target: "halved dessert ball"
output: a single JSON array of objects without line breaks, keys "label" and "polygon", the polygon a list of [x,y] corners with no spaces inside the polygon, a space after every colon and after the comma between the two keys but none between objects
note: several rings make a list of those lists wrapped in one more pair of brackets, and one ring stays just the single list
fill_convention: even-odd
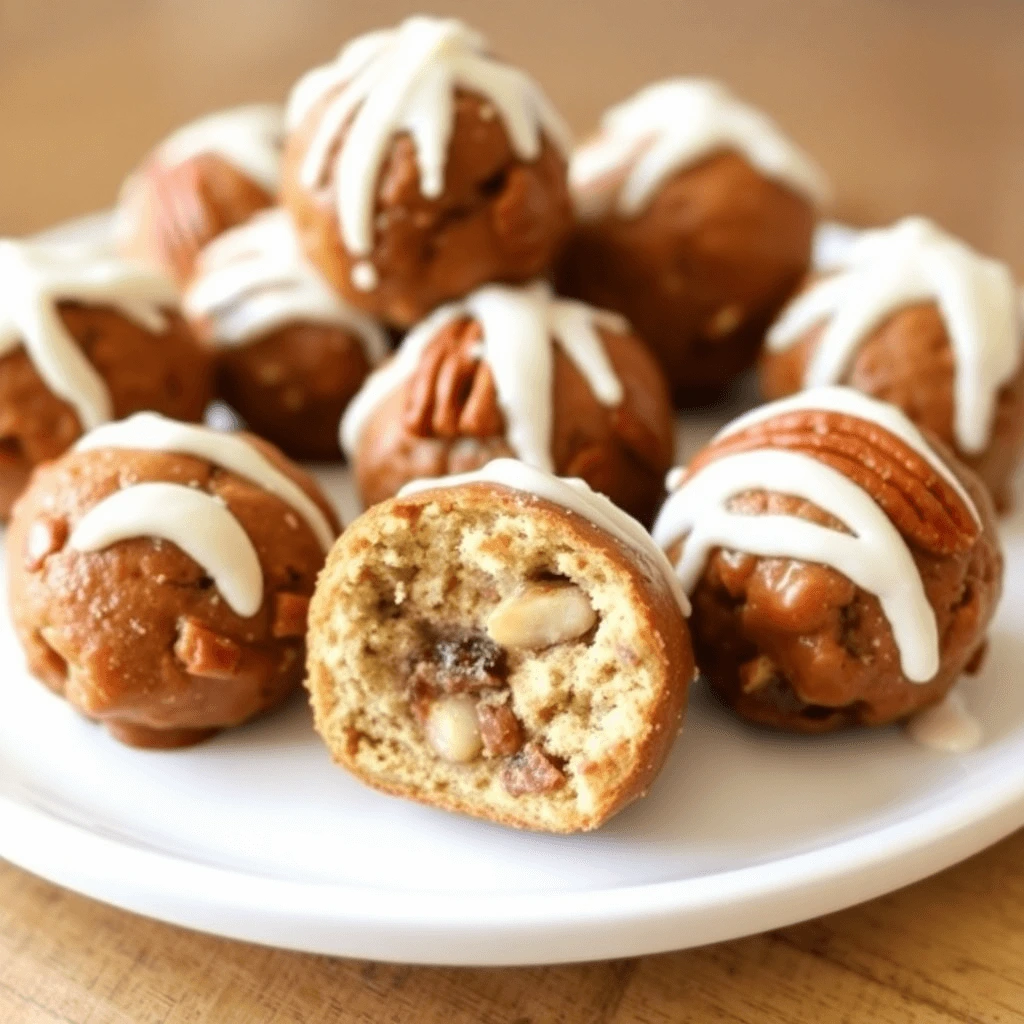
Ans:
[{"label": "halved dessert ball", "polygon": [[87,717],[103,723],[115,738],[132,746],[165,748],[190,745],[274,707],[301,685],[307,610],[317,574],[339,529],[333,510],[313,480],[269,444],[251,435],[222,433],[144,413],[94,430],[66,455],[38,469],[15,508],[6,542],[11,613],[32,674]]},{"label": "halved dessert ball", "polygon": [[338,763],[385,792],[513,826],[559,833],[594,829],[652,785],[678,732],[693,671],[684,597],[664,556],[640,525],[579,481],[563,481],[513,460],[497,460],[475,474],[423,482],[366,512],[349,527],[329,557],[310,609],[308,680],[318,730]]}]

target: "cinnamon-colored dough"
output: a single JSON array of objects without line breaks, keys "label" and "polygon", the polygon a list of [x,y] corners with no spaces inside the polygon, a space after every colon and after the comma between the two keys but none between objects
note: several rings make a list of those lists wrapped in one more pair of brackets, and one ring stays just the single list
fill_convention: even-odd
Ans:
[{"label": "cinnamon-colored dough", "polygon": [[[153,334],[109,307],[62,302],[58,310],[66,328],[106,383],[111,395],[115,419],[143,410],[157,411],[169,417],[189,421],[199,421],[213,394],[211,356],[195,339],[184,322],[176,313],[167,312],[168,327],[161,335]],[[74,407],[51,392],[22,347],[0,359],[0,518],[5,519],[35,465],[60,455],[83,433]]]},{"label": "cinnamon-colored dough", "polygon": [[572,218],[564,158],[546,138],[538,158],[526,163],[514,153],[499,115],[477,95],[457,90],[454,127],[448,149],[443,195],[431,200],[421,194],[413,141],[405,133],[394,137],[378,178],[373,251],[366,259],[375,269],[379,285],[365,292],[351,284],[352,267],[361,260],[347,251],[340,236],[333,179],[313,194],[299,181],[299,169],[318,123],[333,94],[316,106],[287,142],[281,194],[294,219],[308,257],[351,304],[400,327],[410,327],[443,301],[459,298],[485,282],[523,282],[545,272],[570,229]]},{"label": "cinnamon-colored dough", "polygon": [[[10,605],[17,635],[25,650],[30,671],[89,718],[102,722],[117,739],[134,746],[169,748],[191,744],[275,706],[301,684],[304,659],[305,611],[325,554],[313,533],[285,502],[243,478],[192,456],[161,452],[104,449],[70,453],[38,470],[14,511],[7,540]],[[173,543],[146,537],[129,539],[97,552],[78,552],[65,545],[76,524],[88,510],[128,482],[164,481],[194,486],[221,498],[249,535],[259,556],[264,579],[264,602],[254,617],[242,618],[233,612],[202,568]],[[332,509],[314,482],[269,444],[252,436],[248,440],[309,494],[337,528]]]},{"label": "cinnamon-colored dough", "polygon": [[156,156],[151,157],[127,182],[120,198],[118,245],[123,253],[160,267],[183,288],[191,276],[200,250],[222,232],[247,220],[257,211],[275,204],[275,197],[218,154],[202,153],[168,168]]},{"label": "cinnamon-colored dough", "polygon": [[[968,454],[957,445],[954,430],[954,357],[944,322],[934,302],[911,305],[893,314],[872,331],[855,355],[842,383],[900,407],[912,421],[934,433],[977,473],[993,497],[998,511],[1006,511],[1012,505],[1012,480],[1024,454],[1024,365],[999,393],[990,441],[982,453]],[[767,398],[776,399],[802,390],[805,371],[824,329],[823,325],[811,329],[805,337],[781,352],[763,351],[759,367],[762,389]]]},{"label": "cinnamon-colored dough", "polygon": [[[976,476],[936,441],[933,445],[946,460],[974,500],[983,522],[976,539],[966,549],[944,554],[928,551],[901,529],[921,574],[929,602],[935,610],[940,641],[940,668],[934,679],[919,685],[904,678],[892,630],[878,600],[832,568],[788,558],[769,558],[720,549],[714,550],[692,597],[691,629],[698,666],[715,691],[743,717],[758,724],[808,733],[824,732],[852,725],[881,725],[901,719],[942,699],[964,671],[972,671],[983,658],[987,629],[1001,595],[1003,562],[990,498]],[[740,514],[795,515],[834,529],[842,525],[807,501],[779,493],[749,492],[734,499],[729,509]],[[682,541],[668,552],[676,561]]]},{"label": "cinnamon-colored dough", "polygon": [[[498,406],[489,368],[471,354],[481,334],[477,322],[462,318],[447,324],[424,354],[418,373],[384,400],[368,420],[361,435],[354,462],[357,480],[364,502],[369,506],[390,497],[411,480],[471,471],[498,457],[516,457],[505,438],[505,420]],[[624,400],[616,409],[603,406],[589,389],[583,376],[556,345],[554,359],[552,458],[556,475],[581,478],[641,521],[649,523],[664,495],[663,480],[673,456],[673,419],[666,385],[657,363],[636,336],[598,331],[624,390]]]},{"label": "cinnamon-colored dough", "polygon": [[743,157],[729,152],[716,155],[669,178],[645,209],[635,218],[623,218],[613,211],[596,221],[579,223],[557,266],[558,289],[596,305],[623,313],[660,359],[678,406],[702,405],[713,401],[744,370],[754,363],[768,325],[802,278],[809,265],[815,216],[811,203],[783,185],[761,175]]}]

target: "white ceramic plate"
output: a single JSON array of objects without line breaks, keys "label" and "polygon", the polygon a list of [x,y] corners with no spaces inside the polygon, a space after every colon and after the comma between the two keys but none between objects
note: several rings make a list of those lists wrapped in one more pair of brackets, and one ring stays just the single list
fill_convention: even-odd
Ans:
[{"label": "white ceramic plate", "polygon": [[[684,731],[652,794],[593,835],[558,837],[518,833],[375,794],[333,766],[312,730],[310,713],[299,695],[280,713],[185,752],[141,752],[121,747],[26,675],[20,651],[0,610],[0,855],[55,882],[127,909],[217,934],[296,949],[385,960],[446,964],[524,964],[630,956],[728,939],[832,911],[912,882],[982,849],[1024,823],[1024,688],[1017,684],[1024,655],[1024,510],[1002,526],[1008,555],[1007,587],[983,674],[962,685],[968,706],[984,725],[985,742],[968,756],[940,755],[912,745],[898,728],[814,738],[787,737],[744,727],[696,687]],[[320,474],[349,520],[354,507],[344,472]],[[705,440],[715,420],[692,418],[683,426],[688,450]]]}]

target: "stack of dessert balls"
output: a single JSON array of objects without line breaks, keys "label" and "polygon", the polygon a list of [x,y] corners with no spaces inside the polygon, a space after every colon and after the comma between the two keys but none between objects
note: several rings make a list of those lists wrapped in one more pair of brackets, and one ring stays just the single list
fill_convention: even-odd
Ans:
[{"label": "stack of dessert balls", "polygon": [[[978,736],[953,686],[981,663],[1004,572],[994,511],[1007,509],[1024,442],[1021,299],[1010,271],[919,217],[863,232],[812,267],[812,244],[828,188],[821,170],[770,119],[713,82],[682,78],[652,85],[607,111],[593,137],[578,147],[541,87],[460,21],[417,17],[355,39],[296,84],[285,107],[260,105],[216,113],[165,138],[123,183],[110,245],[11,240],[0,243],[0,513],[11,518],[6,541],[12,617],[32,674],[121,741],[139,747],[185,747],[275,707],[305,682],[319,732],[335,760],[377,789],[517,827],[563,832],[594,829],[652,785],[674,743],[695,673],[743,720],[802,733],[903,722],[927,745],[964,751]],[[755,365],[767,403],[730,422],[687,466],[674,466],[674,409],[716,406]],[[344,530],[315,478],[291,460],[348,460],[367,511]],[[219,431],[202,423],[212,398],[230,404],[248,429]]]}]

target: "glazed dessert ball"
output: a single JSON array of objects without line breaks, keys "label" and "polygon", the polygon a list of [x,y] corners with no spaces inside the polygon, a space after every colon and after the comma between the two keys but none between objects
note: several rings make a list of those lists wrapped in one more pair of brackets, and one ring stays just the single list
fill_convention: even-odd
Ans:
[{"label": "glazed dessert ball", "polygon": [[14,510],[7,541],[10,608],[31,672],[84,715],[104,724],[115,738],[132,746],[166,748],[190,745],[274,707],[299,686],[303,675],[306,616],[316,576],[339,529],[332,509],[314,482],[268,443],[249,435],[222,433],[147,413],[91,431],[66,455],[40,468]]},{"label": "glazed dessert ball", "polygon": [[217,112],[184,126],[159,144],[125,181],[119,195],[114,231],[120,251],[155,264],[182,286],[189,279],[200,249],[223,231],[248,219],[253,213],[274,203],[278,192],[284,133],[283,109],[278,105],[256,104]]},{"label": "glazed dessert ball", "polygon": [[845,387],[818,388],[757,409],[727,426],[670,485],[671,493],[655,525],[654,538],[666,548],[694,605],[691,623],[698,665],[713,687],[741,716],[756,723],[803,732],[822,732],[852,725],[884,725],[940,703],[961,674],[980,663],[989,625],[1001,593],[1003,566],[990,499],[977,477],[938,442],[920,432],[897,408]]},{"label": "glazed dessert ball", "polygon": [[373,32],[349,43],[333,63],[312,71],[296,85],[289,102],[283,197],[294,218],[309,258],[351,303],[400,327],[409,327],[441,303],[459,297],[487,281],[521,282],[546,271],[570,228],[572,216],[566,179],[567,129],[537,85],[520,70],[494,59],[481,36],[456,21],[414,16],[393,30]]},{"label": "glazed dessert ball", "polygon": [[373,367],[384,359],[389,349],[385,332],[375,321],[345,303],[302,255],[290,218],[282,209],[260,212],[245,224],[227,231],[202,250],[195,273],[182,303],[195,333],[215,349],[217,395],[233,406],[250,427],[297,459],[339,459],[338,426],[342,413]]},{"label": "glazed dessert ball", "polygon": [[0,240],[0,518],[5,519],[34,466],[63,453],[85,430],[140,410],[152,409],[183,420],[200,420],[212,394],[212,371],[209,353],[196,341],[178,313],[178,296],[167,277],[133,262],[82,247]]},{"label": "glazed dessert ball", "polygon": [[575,151],[569,173],[579,224],[559,264],[557,279],[562,292],[623,313],[661,360],[678,405],[700,405],[712,401],[755,360],[768,324],[801,280],[809,265],[816,210],[828,190],[821,171],[762,114],[740,102],[715,83],[680,78],[650,86],[604,115],[598,135]]},{"label": "glazed dessert ball", "polygon": [[667,560],[640,525],[578,480],[563,481],[513,460],[497,460],[471,475],[421,482],[356,519],[332,550],[310,607],[308,679],[316,725],[336,761],[376,789],[519,828],[565,833],[596,828],[652,785],[678,732],[694,667],[686,621],[687,602]]},{"label": "glazed dessert ball", "polygon": [[525,287],[486,286],[436,311],[407,336],[393,360],[372,376],[351,404],[342,422],[342,444],[354,466],[363,501],[370,505],[393,495],[408,481],[470,471],[499,456],[513,456],[549,472],[583,479],[638,519],[649,522],[664,495],[663,479],[673,454],[673,419],[666,385],[655,360],[619,316],[554,296],[548,284],[541,282]]},{"label": "glazed dessert ball", "polygon": [[923,218],[908,218],[886,229],[865,232],[836,255],[828,271],[810,281],[771,327],[760,365],[762,387],[768,398],[782,397],[806,387],[842,383],[898,406],[917,424],[935,434],[981,477],[1001,511],[1011,505],[1013,477],[1024,453],[1024,315],[1018,289],[1007,266],[980,255]]}]

